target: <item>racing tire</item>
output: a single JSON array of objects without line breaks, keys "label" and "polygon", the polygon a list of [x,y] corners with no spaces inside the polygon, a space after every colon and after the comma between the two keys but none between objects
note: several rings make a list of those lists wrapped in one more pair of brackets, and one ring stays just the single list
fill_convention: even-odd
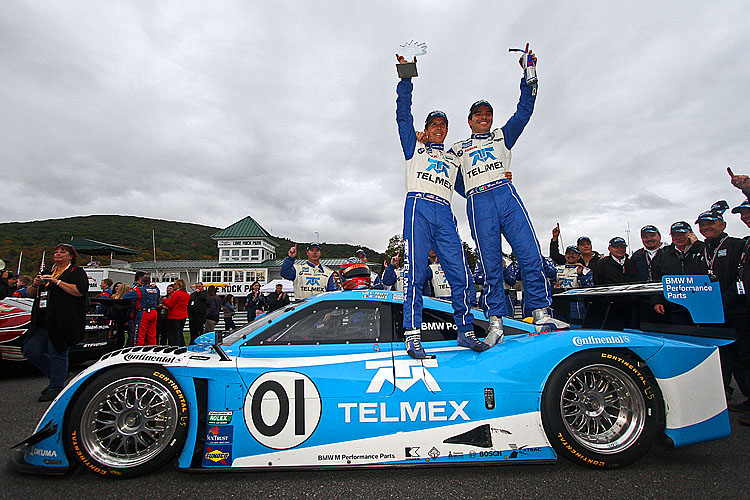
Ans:
[{"label": "racing tire", "polygon": [[566,359],[553,371],[546,384],[542,395],[541,412],[543,427],[550,442],[558,454],[578,464],[593,468],[606,469],[622,467],[634,462],[647,453],[664,425],[664,403],[656,381],[646,365],[627,353],[607,350],[590,350],[575,354]]},{"label": "racing tire", "polygon": [[162,366],[137,366],[117,367],[98,376],[76,396],[66,420],[64,442],[71,461],[99,475],[122,479],[140,476],[155,471],[171,461],[182,448],[186,440],[189,421],[189,414],[186,396],[171,373]]}]

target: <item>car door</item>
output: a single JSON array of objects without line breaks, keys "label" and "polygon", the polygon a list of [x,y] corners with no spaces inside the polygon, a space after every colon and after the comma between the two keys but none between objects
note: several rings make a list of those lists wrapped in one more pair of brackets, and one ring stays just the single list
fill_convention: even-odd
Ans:
[{"label": "car door", "polygon": [[[247,387],[243,410],[248,430],[260,444],[273,449],[289,449],[300,445],[315,433],[314,443],[322,444],[340,438],[341,425],[351,420],[377,418],[379,402],[392,394],[394,386],[385,382],[393,379],[393,358],[392,354],[393,320],[390,303],[364,300],[322,300],[310,304],[279,320],[241,347],[237,363],[239,373]],[[350,438],[357,434],[347,433]]]}]

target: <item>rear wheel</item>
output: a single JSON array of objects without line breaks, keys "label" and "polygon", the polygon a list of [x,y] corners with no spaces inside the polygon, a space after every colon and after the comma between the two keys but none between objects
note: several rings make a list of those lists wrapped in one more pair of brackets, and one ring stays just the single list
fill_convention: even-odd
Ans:
[{"label": "rear wheel", "polygon": [[84,467],[98,474],[119,478],[135,477],[158,469],[173,459],[184,444],[186,438],[189,418],[186,398],[179,385],[168,371],[161,367],[129,366],[116,368],[100,375],[76,397],[66,423],[66,444],[70,457]]},{"label": "rear wheel", "polygon": [[664,411],[662,397],[655,380],[646,366],[627,354],[614,351],[595,350],[578,353],[563,361],[551,375],[545,387],[542,398],[542,419],[545,430],[552,445],[559,454],[579,464],[595,468],[614,468],[628,465],[643,456],[650,448],[663,425]]}]

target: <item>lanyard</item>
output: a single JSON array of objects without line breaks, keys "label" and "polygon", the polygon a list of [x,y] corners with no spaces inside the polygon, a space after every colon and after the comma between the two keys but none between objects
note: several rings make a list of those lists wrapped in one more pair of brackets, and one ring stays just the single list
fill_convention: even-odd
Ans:
[{"label": "lanyard", "polygon": [[750,238],[745,240],[745,244],[739,261],[737,272],[737,282],[741,281],[741,277],[742,273],[747,261],[748,255],[749,250],[750,252]]},{"label": "lanyard", "polygon": [[[52,271],[52,278],[54,279],[58,279],[61,274],[70,267],[70,262],[66,267],[62,269],[58,269],[58,268],[55,264],[55,266]],[[45,283],[45,287],[49,286],[50,282]]]},{"label": "lanyard", "polygon": [[713,268],[714,262],[721,247],[724,242],[728,237],[727,234],[721,241],[718,245],[714,252],[712,259],[711,259],[709,263],[707,248],[708,247],[704,248],[704,256],[709,270],[713,275]]}]

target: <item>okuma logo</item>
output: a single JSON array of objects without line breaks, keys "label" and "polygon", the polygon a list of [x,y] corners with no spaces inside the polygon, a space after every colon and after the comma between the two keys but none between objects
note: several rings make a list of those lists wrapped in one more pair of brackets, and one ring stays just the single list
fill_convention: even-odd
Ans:
[{"label": "okuma logo", "polygon": [[305,285],[320,286],[320,277],[306,277]]},{"label": "okuma logo", "polygon": [[440,161],[436,159],[429,158],[428,160],[430,164],[427,167],[426,171],[434,170],[436,174],[444,173],[445,177],[449,177],[448,171],[450,167],[447,163]]},{"label": "okuma logo", "polygon": [[414,360],[410,359],[406,360],[397,360],[393,361],[389,360],[367,361],[365,368],[369,370],[377,370],[365,393],[379,393],[385,382],[389,382],[403,392],[405,392],[415,384],[421,380],[427,389],[433,392],[438,392],[442,390],[435,379],[426,368],[438,368],[438,363],[437,359]]},{"label": "okuma logo", "polygon": [[470,153],[470,157],[472,158],[472,167],[479,161],[485,162],[490,159],[497,160],[492,153],[494,150],[493,146],[492,147],[484,148]]}]

